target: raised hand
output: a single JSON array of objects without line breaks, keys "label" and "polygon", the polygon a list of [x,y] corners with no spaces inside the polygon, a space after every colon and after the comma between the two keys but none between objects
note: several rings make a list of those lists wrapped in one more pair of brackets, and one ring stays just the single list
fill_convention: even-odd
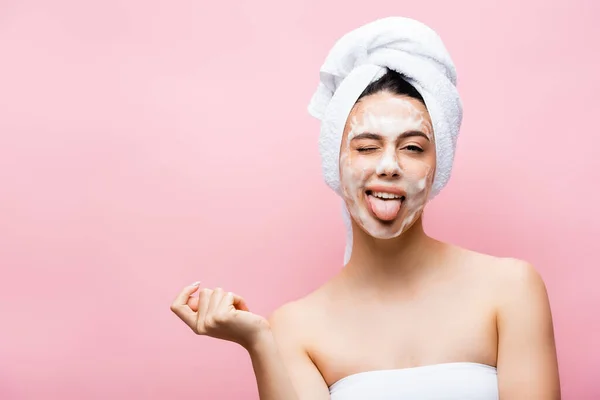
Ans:
[{"label": "raised hand", "polygon": [[262,334],[269,331],[269,322],[261,316],[251,313],[242,297],[219,288],[213,290],[206,288],[200,290],[198,297],[191,296],[199,289],[199,281],[186,287],[180,292],[171,305],[171,310],[193,330],[196,334],[208,336],[237,343],[248,349],[253,346]]}]

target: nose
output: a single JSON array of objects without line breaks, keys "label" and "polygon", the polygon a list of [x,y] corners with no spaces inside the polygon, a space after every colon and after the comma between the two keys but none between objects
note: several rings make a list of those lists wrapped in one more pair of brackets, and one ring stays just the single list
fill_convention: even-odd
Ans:
[{"label": "nose", "polygon": [[400,176],[402,171],[395,151],[389,151],[385,153],[377,167],[376,172],[379,177],[386,178],[395,178]]}]

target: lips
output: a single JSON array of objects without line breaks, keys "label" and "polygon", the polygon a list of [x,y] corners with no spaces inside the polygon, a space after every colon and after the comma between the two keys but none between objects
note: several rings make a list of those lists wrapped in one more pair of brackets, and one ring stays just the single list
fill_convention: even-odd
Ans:
[{"label": "lips", "polygon": [[385,193],[395,195],[402,197],[405,197],[406,195],[405,191],[399,188],[395,187],[380,185],[371,185],[367,187],[366,186],[365,190],[368,194],[377,193]]}]

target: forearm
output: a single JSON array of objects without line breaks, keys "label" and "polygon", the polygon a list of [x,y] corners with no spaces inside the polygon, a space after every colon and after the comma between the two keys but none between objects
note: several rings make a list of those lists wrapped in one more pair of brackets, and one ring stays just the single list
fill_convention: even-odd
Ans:
[{"label": "forearm", "polygon": [[261,335],[260,339],[248,349],[256,378],[260,400],[299,400],[298,396],[278,350],[275,340],[271,332],[269,331]]}]

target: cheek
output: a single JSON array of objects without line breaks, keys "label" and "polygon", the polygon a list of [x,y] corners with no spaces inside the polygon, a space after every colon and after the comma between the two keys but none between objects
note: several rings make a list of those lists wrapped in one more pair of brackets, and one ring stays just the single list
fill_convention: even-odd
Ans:
[{"label": "cheek", "polygon": [[344,190],[346,192],[357,189],[365,183],[369,176],[374,173],[376,166],[376,162],[363,157],[358,157],[354,158],[345,154],[340,157],[340,176]]},{"label": "cheek", "polygon": [[420,161],[416,160],[412,160],[408,162],[403,163],[404,175],[407,179],[414,180],[420,180],[424,179],[428,180],[433,174],[433,168],[427,163]]},{"label": "cheek", "polygon": [[406,168],[405,173],[405,178],[407,182],[407,194],[412,196],[425,195],[429,190],[433,182],[434,174],[434,168],[427,163],[418,161],[416,161]]}]

